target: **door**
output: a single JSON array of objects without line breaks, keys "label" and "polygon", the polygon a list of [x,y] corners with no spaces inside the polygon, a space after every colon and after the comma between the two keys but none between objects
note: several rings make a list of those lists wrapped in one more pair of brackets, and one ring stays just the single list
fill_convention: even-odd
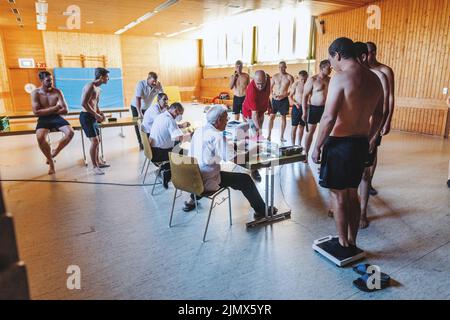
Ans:
[{"label": "door", "polygon": [[13,108],[14,112],[32,111],[30,94],[25,91],[25,86],[28,84],[33,84],[37,87],[41,86],[38,75],[39,71],[43,70],[45,69],[33,69],[9,68],[11,92],[13,103]]}]

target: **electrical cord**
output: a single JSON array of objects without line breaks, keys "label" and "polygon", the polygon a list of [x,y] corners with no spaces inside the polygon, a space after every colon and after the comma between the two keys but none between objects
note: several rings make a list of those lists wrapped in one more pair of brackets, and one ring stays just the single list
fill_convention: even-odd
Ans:
[{"label": "electrical cord", "polygon": [[56,180],[26,179],[0,179],[0,182],[26,182],[47,183],[69,183],[78,184],[99,185],[117,186],[126,187],[136,187],[149,186],[153,186],[153,184],[134,184],[116,183],[94,182],[85,181],[69,180]]}]

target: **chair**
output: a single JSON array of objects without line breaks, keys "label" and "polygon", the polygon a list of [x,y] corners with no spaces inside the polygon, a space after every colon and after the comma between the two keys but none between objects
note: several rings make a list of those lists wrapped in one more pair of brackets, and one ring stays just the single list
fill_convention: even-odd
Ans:
[{"label": "chair", "polygon": [[[211,204],[203,237],[203,243],[205,240],[209,224],[212,211],[215,206],[215,200],[217,196],[226,190],[228,194],[229,216],[230,226],[232,225],[231,200],[230,188],[222,188],[214,192],[205,192],[204,186],[199,167],[195,158],[175,153],[169,153],[169,159],[171,167],[172,177],[172,182],[175,188],[175,192],[172,207],[169,224],[169,227],[172,227],[172,222],[175,204],[178,190],[184,191],[199,196],[207,198],[211,200]],[[198,209],[197,200],[195,202],[197,212],[198,214]],[[218,206],[226,200],[226,199],[217,204]]]},{"label": "chair", "polygon": [[141,175],[143,174],[145,166],[146,168],[142,184],[145,184],[146,176],[151,162],[152,163],[157,167],[157,169],[155,173],[155,178],[151,194],[153,195],[154,194],[155,186],[158,184],[162,184],[162,182],[158,182],[157,180],[161,173],[162,169],[162,165],[163,165],[168,162],[167,161],[163,162],[152,162],[153,155],[149,139],[146,132],[142,130],[142,126],[138,123],[140,130],[140,135],[144,148],[145,160],[141,171]]}]

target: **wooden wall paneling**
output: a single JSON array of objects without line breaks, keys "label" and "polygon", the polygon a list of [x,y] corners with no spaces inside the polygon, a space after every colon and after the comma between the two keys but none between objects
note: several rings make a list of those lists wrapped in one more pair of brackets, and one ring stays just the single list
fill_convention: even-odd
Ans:
[{"label": "wooden wall paneling", "polygon": [[[436,115],[443,114],[442,108],[445,104],[445,98],[442,94],[442,88],[450,86],[450,24],[450,1],[443,0],[433,1],[409,0],[387,0],[374,2],[381,7],[382,15],[382,30],[369,30],[366,26],[367,6],[349,11],[322,16],[318,17],[326,22],[326,34],[317,34],[316,69],[320,60],[326,58],[329,44],[335,39],[342,36],[346,36],[359,41],[374,41],[378,46],[379,60],[391,66],[396,74],[396,100],[407,98],[413,102],[414,108],[398,109],[399,115],[394,122],[394,129],[408,130],[414,132],[431,132],[438,135],[442,134],[443,119],[434,119]],[[438,111],[434,112],[415,109],[431,107]],[[405,107],[412,106],[397,103],[397,107]],[[425,124],[436,127],[426,128]],[[430,121],[424,122],[428,117]]]},{"label": "wooden wall paneling", "polygon": [[[50,68],[58,67],[58,54],[69,56],[78,56],[82,55],[89,56],[106,56],[107,62],[107,67],[122,68],[122,58],[120,37],[116,35],[94,34],[59,32],[49,32],[43,32],[43,39],[47,66]],[[81,61],[73,60],[64,62],[64,67],[82,67]],[[100,62],[87,60],[84,67],[95,67],[104,66]]]},{"label": "wooden wall paneling", "polygon": [[0,113],[4,112],[8,112],[12,111],[12,105],[10,89],[9,85],[8,74],[6,65],[6,61],[4,52],[3,35],[2,31],[0,29]]}]

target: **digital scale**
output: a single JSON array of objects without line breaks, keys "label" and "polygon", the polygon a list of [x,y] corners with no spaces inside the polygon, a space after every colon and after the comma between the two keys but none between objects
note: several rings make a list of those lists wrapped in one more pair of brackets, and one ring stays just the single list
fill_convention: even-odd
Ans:
[{"label": "digital scale", "polygon": [[333,237],[331,235],[314,241],[312,248],[315,251],[338,266],[343,267],[354,262],[365,258],[365,252],[357,247],[355,250],[355,254],[351,255],[342,256],[337,254],[336,250],[339,245],[339,238],[336,236]]}]

